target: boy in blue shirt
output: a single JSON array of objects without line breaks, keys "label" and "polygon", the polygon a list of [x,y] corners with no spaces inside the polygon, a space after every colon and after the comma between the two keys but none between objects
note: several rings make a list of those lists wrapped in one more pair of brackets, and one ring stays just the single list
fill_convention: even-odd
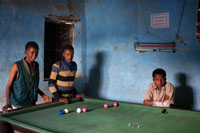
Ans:
[{"label": "boy in blue shirt", "polygon": [[57,101],[66,103],[67,104],[69,102],[68,99],[73,97],[80,98],[84,97],[86,95],[82,94],[77,94],[77,92],[74,85],[75,85],[75,78],[77,70],[77,66],[76,62],[73,61],[74,53],[74,48],[70,45],[66,45],[63,49],[62,55],[64,59],[53,64],[52,69],[50,76],[49,82],[48,84],[50,92],[53,94],[53,101]]}]

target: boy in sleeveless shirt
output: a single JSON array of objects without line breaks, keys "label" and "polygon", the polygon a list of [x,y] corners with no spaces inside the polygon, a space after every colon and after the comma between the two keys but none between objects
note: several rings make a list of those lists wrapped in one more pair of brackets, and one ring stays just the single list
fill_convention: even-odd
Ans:
[{"label": "boy in sleeveless shirt", "polygon": [[35,105],[39,94],[41,95],[45,103],[50,102],[50,98],[46,95],[38,88],[39,84],[39,64],[34,60],[37,58],[38,54],[39,48],[36,42],[30,42],[26,43],[25,50],[26,57],[23,59],[14,63],[11,69],[11,71],[9,79],[6,88],[6,105],[2,108],[3,112],[8,112],[8,108],[13,109],[25,107],[33,105]]}]

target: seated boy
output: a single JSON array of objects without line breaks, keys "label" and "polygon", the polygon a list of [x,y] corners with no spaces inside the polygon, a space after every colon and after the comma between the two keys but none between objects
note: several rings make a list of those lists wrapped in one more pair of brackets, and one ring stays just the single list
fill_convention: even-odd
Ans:
[{"label": "seated boy", "polygon": [[152,76],[153,76],[153,80],[154,82],[149,84],[144,101],[144,105],[156,106],[161,107],[168,107],[172,104],[174,104],[174,88],[172,84],[168,82],[166,82],[166,73],[163,69],[157,68],[159,69],[154,70]]},{"label": "seated boy", "polygon": [[77,94],[76,90],[74,86],[75,77],[77,69],[77,64],[73,61],[72,60],[74,56],[74,48],[70,45],[66,45],[63,49],[62,55],[64,58],[64,59],[53,64],[52,69],[50,76],[49,82],[48,84],[50,92],[53,94],[53,101],[57,101],[66,103],[66,104],[68,103],[68,99],[73,97],[80,98],[84,97],[84,94]]},{"label": "seated boy", "polygon": [[39,83],[39,64],[34,60],[37,58],[39,49],[37,43],[33,42],[28,42],[25,47],[25,51],[26,57],[23,59],[14,63],[11,69],[11,71],[9,79],[6,88],[6,105],[2,108],[3,112],[7,112],[9,108],[14,109],[28,106],[33,105],[35,105],[38,97],[38,92],[43,98],[44,102],[50,102],[50,98],[43,93],[38,87]]}]

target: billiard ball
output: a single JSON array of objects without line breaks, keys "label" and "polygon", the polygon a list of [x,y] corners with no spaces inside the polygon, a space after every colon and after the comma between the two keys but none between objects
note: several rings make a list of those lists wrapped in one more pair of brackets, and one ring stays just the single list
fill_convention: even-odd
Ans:
[{"label": "billiard ball", "polygon": [[77,113],[81,113],[81,109],[79,108],[77,108]]},{"label": "billiard ball", "polygon": [[68,109],[64,109],[64,111],[67,115],[68,111],[69,113]]},{"label": "billiard ball", "polygon": [[87,112],[87,110],[88,109],[84,108],[83,107],[82,112]]},{"label": "billiard ball", "polygon": [[63,114],[63,110],[59,110],[59,114],[62,115]]},{"label": "billiard ball", "polygon": [[108,104],[104,104],[104,108],[108,108],[109,107]]},{"label": "billiard ball", "polygon": [[113,104],[114,107],[117,107],[118,105],[117,101],[116,103],[115,101]]},{"label": "billiard ball", "polygon": [[128,125],[130,128],[131,124],[131,123],[129,123]]}]

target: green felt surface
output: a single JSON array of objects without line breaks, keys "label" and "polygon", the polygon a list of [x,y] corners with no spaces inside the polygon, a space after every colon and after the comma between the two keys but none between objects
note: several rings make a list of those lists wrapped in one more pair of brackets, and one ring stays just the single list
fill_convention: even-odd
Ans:
[{"label": "green felt surface", "polygon": [[[179,132],[184,133],[193,132],[200,133],[200,127],[199,125],[200,121],[200,113],[198,112],[166,108],[166,113],[161,113],[164,108],[159,108],[140,105],[125,103],[119,103],[119,107],[109,107],[108,109],[104,109],[104,103],[108,103],[110,105],[114,104],[112,101],[89,99],[85,98],[84,102],[78,102],[70,104],[65,105],[61,103],[54,103],[47,105],[42,105],[44,106],[34,108],[17,111],[5,114],[1,114],[0,119],[4,119],[10,122],[36,131],[45,132],[67,132],[74,133],[78,132],[87,133],[102,133],[100,132],[108,133],[127,133],[131,132],[142,133],[153,133],[158,132],[167,133],[172,132],[176,133]],[[77,114],[76,110],[78,107],[81,108],[86,107],[89,112]],[[69,110],[69,114],[59,115],[58,111],[66,108]],[[127,126],[129,123],[142,126],[140,128]]]}]

